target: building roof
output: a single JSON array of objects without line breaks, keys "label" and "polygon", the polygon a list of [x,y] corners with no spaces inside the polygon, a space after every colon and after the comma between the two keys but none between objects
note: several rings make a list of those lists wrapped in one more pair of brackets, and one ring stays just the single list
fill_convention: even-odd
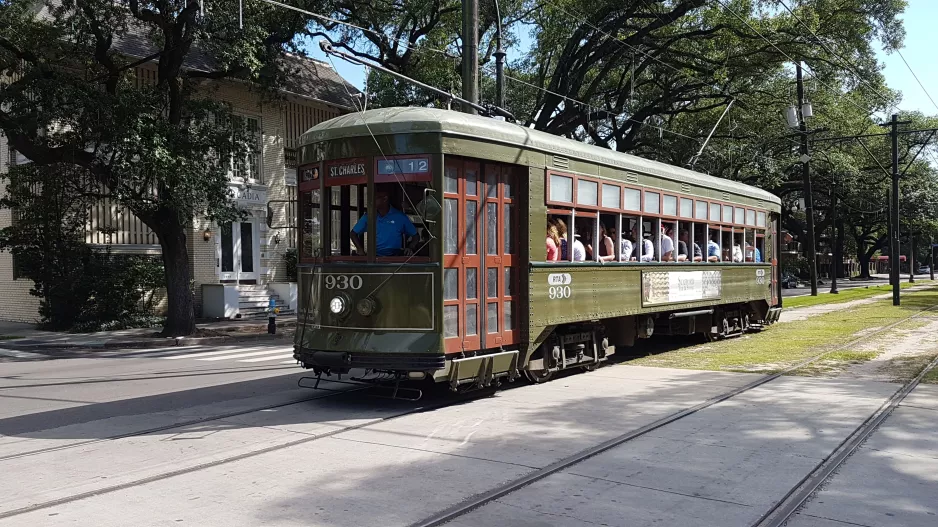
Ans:
[{"label": "building roof", "polygon": [[[286,52],[281,63],[287,80],[280,90],[300,97],[319,101],[345,109],[356,109],[358,89],[343,78],[328,64],[311,58]],[[114,35],[111,49],[125,56],[140,59],[157,54],[160,50],[149,35],[150,28],[135,19],[129,19],[127,27],[127,33]],[[183,69],[202,72],[215,71],[217,63],[208,53],[193,44],[183,63]],[[42,3],[37,16],[44,19],[52,19],[48,5],[61,5],[58,0]],[[160,59],[156,58],[151,62],[158,63]]]},{"label": "building roof", "polygon": [[453,111],[432,108],[396,107],[354,112],[320,123],[301,136],[301,144],[351,137],[366,136],[370,133],[377,135],[426,132],[486,139],[490,141],[564,156],[589,162],[651,175],[681,183],[685,183],[758,199],[781,205],[779,197],[759,188],[627,154],[557,136],[495,119]]}]

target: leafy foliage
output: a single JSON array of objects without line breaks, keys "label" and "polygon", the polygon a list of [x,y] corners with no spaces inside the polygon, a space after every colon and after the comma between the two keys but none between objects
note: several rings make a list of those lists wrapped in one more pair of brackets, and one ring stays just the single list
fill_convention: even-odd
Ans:
[{"label": "leafy foliage", "polygon": [[[228,184],[232,161],[244,159],[257,145],[246,129],[214,93],[215,81],[237,79],[262,88],[278,86],[285,74],[281,59],[308,21],[304,15],[259,2],[244,3],[243,29],[239,23],[238,3],[228,0],[206,4],[204,17],[198,1],[178,0],[58,0],[37,6],[32,0],[12,0],[0,3],[0,70],[10,74],[0,85],[0,128],[12,147],[38,165],[66,168],[68,176],[83,182],[70,188],[78,202],[106,198],[135,215],[156,234],[162,249],[169,310],[165,333],[179,335],[194,332],[193,296],[190,287],[187,230],[195,216],[229,222],[240,214],[229,199]],[[137,65],[156,64],[153,82],[134,73]]]},{"label": "leafy foliage", "polygon": [[94,331],[104,328],[114,329],[153,321],[151,294],[163,285],[162,267],[156,259],[143,256],[112,255],[109,251],[94,250],[83,240],[91,201],[74,197],[83,195],[73,187],[88,179],[81,177],[70,165],[38,166],[30,164],[12,168],[0,183],[6,183],[7,195],[0,205],[16,210],[16,220],[12,226],[0,230],[0,249],[11,251],[16,259],[19,272],[34,283],[31,294],[40,298],[39,314],[44,327],[60,330]]}]

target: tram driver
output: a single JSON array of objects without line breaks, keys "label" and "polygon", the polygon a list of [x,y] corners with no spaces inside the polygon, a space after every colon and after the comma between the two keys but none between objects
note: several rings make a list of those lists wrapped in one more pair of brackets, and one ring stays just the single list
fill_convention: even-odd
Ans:
[{"label": "tram driver", "polygon": [[[401,211],[390,205],[390,194],[387,189],[377,188],[374,197],[375,208],[377,212],[376,223],[376,256],[380,257],[399,256],[409,256],[413,254],[420,240],[416,228],[408,217]],[[367,229],[368,221],[367,212],[359,218],[350,233],[350,238],[360,256],[367,254],[360,236]]]}]

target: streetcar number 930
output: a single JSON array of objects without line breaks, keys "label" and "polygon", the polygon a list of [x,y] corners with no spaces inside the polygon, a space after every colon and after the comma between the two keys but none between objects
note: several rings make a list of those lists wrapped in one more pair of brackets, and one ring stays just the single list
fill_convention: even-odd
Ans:
[{"label": "streetcar number 930", "polygon": [[348,289],[357,290],[362,287],[362,278],[358,275],[326,275],[324,280],[326,289],[337,289],[344,290]]},{"label": "streetcar number 930", "polygon": [[570,286],[551,286],[548,290],[548,295],[549,299],[565,299],[571,297],[572,291]]}]

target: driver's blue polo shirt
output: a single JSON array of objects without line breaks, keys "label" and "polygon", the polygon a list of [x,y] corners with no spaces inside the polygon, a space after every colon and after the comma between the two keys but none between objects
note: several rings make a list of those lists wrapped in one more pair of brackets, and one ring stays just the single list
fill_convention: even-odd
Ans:
[{"label": "driver's blue polo shirt", "polygon": [[[380,257],[385,256],[399,256],[402,246],[402,238],[405,233],[409,237],[417,235],[417,231],[410,219],[400,211],[391,207],[384,216],[378,214],[376,218],[376,255]],[[352,230],[359,235],[366,231],[368,218],[366,213],[356,223]]]}]

